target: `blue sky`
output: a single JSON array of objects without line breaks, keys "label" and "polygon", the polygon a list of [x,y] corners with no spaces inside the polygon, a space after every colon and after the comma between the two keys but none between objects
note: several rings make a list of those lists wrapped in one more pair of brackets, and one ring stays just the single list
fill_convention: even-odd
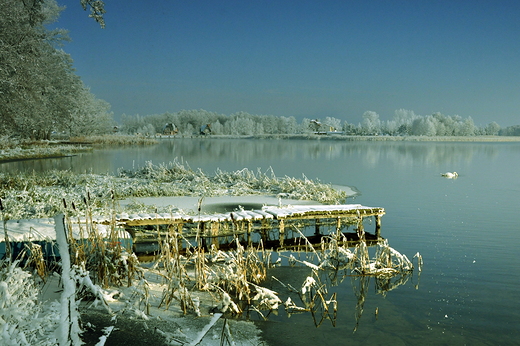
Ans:
[{"label": "blue sky", "polygon": [[520,123],[520,1],[382,1],[272,0],[268,1],[168,0],[129,1],[125,0],[106,0],[106,28],[102,29],[82,9],[78,0],[58,0],[58,4],[68,6],[55,26],[69,30],[72,41],[63,48],[72,56],[77,72],[94,94],[110,103],[117,119],[122,113],[147,115],[190,109],[203,109],[225,114],[243,111],[253,114],[315,118],[334,117],[357,124],[366,110],[376,111],[382,120],[391,120],[396,109],[405,108],[424,116],[436,112],[473,118],[477,126],[495,121],[503,127]]}]

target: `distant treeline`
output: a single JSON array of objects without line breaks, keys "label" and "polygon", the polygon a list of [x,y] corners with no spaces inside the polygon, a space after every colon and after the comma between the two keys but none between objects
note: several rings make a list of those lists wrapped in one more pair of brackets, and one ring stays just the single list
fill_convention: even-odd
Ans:
[{"label": "distant treeline", "polygon": [[424,116],[416,114],[412,111],[403,109],[395,110],[394,119],[386,121],[380,120],[379,115],[372,111],[365,112],[362,116],[362,120],[356,124],[332,117],[326,117],[322,119],[311,119],[305,118],[299,123],[294,116],[254,115],[244,112],[239,112],[228,115],[221,114],[204,110],[184,110],[173,113],[167,113],[143,116],[137,115],[123,115],[121,131],[130,134],[141,133],[139,134],[153,135],[166,132],[171,133],[172,127],[177,134],[185,135],[200,134],[201,128],[209,125],[212,134],[225,135],[297,134],[319,132],[338,132],[348,135],[386,135],[395,136],[399,135],[424,136],[468,136],[491,135],[520,136],[520,125],[512,126],[502,129],[496,122],[492,122],[484,127],[477,127],[471,117],[463,118],[457,115],[450,116],[439,113]]}]

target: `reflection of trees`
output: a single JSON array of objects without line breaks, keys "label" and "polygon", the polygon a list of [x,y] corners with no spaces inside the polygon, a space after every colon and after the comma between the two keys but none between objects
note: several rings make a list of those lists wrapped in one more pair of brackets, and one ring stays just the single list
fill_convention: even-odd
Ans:
[{"label": "reflection of trees", "polygon": [[182,156],[188,163],[200,161],[216,163],[230,161],[241,164],[245,164],[259,160],[275,160],[294,159],[298,154],[298,146],[288,145],[293,141],[277,140],[249,140],[219,139],[215,140],[204,138],[203,139],[196,138],[192,139],[186,139],[167,141],[156,146],[153,154],[154,160],[163,160],[167,162],[172,160],[176,156]]},{"label": "reflection of trees", "polygon": [[[229,170],[229,163],[245,167],[260,162],[304,162],[320,159],[332,161],[360,160],[363,165],[375,167],[387,161],[399,167],[410,167],[415,165],[428,166],[435,166],[447,164],[458,165],[462,162],[471,162],[476,156],[483,155],[493,158],[505,148],[499,144],[491,143],[405,142],[380,142],[329,140],[282,140],[184,138],[180,139],[165,139],[155,146],[102,149],[97,149],[92,153],[65,159],[27,161],[15,163],[3,163],[3,167],[6,171],[33,170],[37,172],[52,169],[70,169],[76,172],[88,172],[103,173],[109,171],[113,172],[120,168],[131,169],[144,166],[148,160],[155,163],[170,162],[177,158],[182,159],[195,169],[206,164],[220,167],[225,170]],[[507,146],[508,150],[519,150],[518,146]]]},{"label": "reflection of trees", "polygon": [[167,161],[173,160],[172,154],[178,153],[188,160],[197,161],[219,162],[223,160],[232,160],[238,163],[247,163],[257,160],[294,160],[301,156],[304,160],[325,159],[329,160],[350,158],[354,155],[361,157],[364,162],[370,166],[376,166],[381,160],[387,160],[395,163],[400,166],[411,166],[416,164],[429,165],[437,165],[441,163],[457,163],[471,161],[475,155],[483,153],[491,157],[497,154],[498,150],[494,145],[470,143],[427,143],[365,142],[343,142],[339,140],[245,140],[207,139],[186,139],[170,141],[155,147],[154,155]]},{"label": "reflection of trees", "polygon": [[336,158],[346,158],[355,155],[359,155],[362,159],[364,163],[371,167],[377,166],[380,161],[388,161],[393,162],[400,167],[408,167],[416,165],[429,166],[436,166],[440,164],[459,164],[462,162],[471,162],[476,155],[483,154],[489,157],[494,157],[498,154],[499,150],[494,144],[468,143],[421,142],[417,143],[409,142],[404,143],[392,142],[351,142],[339,144],[341,149]]}]

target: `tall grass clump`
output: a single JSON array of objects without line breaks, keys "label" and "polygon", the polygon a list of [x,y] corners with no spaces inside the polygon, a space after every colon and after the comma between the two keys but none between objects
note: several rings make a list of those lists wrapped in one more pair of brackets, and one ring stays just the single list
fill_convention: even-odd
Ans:
[{"label": "tall grass clump", "polygon": [[[126,231],[120,228],[116,225],[114,211],[111,212],[112,220],[109,225],[105,227],[104,232],[100,231],[97,224],[93,223],[93,217],[90,202],[91,200],[89,193],[83,200],[86,211],[84,219],[77,217],[75,221],[71,214],[76,213],[76,204],[72,203],[69,209],[65,200],[63,200],[65,209],[68,209],[69,215],[66,219],[69,234],[68,239],[71,253],[72,265],[77,267],[92,274],[95,283],[99,284],[103,287],[113,286],[131,286],[134,278],[139,277],[140,272],[137,258],[133,252],[125,247],[120,241],[126,237]],[[73,222],[78,229],[79,239],[75,239],[73,235]],[[112,208],[115,202],[113,192],[110,192]]]}]

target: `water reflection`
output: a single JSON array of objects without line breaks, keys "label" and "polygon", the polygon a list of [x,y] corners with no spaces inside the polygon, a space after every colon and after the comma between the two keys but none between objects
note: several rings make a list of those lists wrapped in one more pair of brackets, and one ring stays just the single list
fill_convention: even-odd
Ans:
[{"label": "water reflection", "polygon": [[[353,142],[355,143],[330,144],[319,143],[308,150],[305,158],[319,158],[338,159],[360,155],[363,161],[367,166],[374,167],[378,166],[382,161],[387,161],[395,163],[395,165],[409,167],[415,165],[435,166],[441,164],[459,164],[462,162],[470,162],[477,156],[483,155],[492,159],[496,157],[498,153],[502,149],[499,144],[452,143],[435,143],[421,142],[417,143],[401,142],[376,143],[368,142]],[[516,146],[516,150],[520,152],[520,146]]]},{"label": "water reflection", "polygon": [[[348,269],[317,271],[307,267],[295,266],[297,267],[281,267],[272,269],[268,272],[270,279],[265,283],[266,287],[279,293],[280,297],[284,302],[286,316],[290,318],[296,315],[309,314],[315,327],[320,327],[324,322],[329,322],[332,327],[336,327],[338,315],[344,316],[349,314],[344,311],[338,311],[338,303],[345,303],[349,298],[347,292],[352,290],[355,301],[355,308],[353,312],[354,321],[353,332],[357,331],[365,310],[365,304],[372,292],[383,297],[400,286],[404,286],[410,281],[415,281],[414,285],[415,289],[419,288],[420,271],[403,271],[394,276],[376,275],[355,275]],[[268,320],[269,316],[262,316],[263,320]],[[375,314],[376,320],[379,314],[376,309]],[[373,289],[370,288],[373,282]]]},{"label": "water reflection", "polygon": [[[90,172],[99,173],[116,172],[120,168],[131,169],[143,166],[148,160],[157,164],[170,162],[177,158],[182,159],[194,169],[201,168],[211,175],[217,167],[227,169],[231,167],[238,169],[246,167],[251,168],[261,167],[266,170],[271,162],[310,162],[318,160],[330,161],[358,160],[364,167],[375,168],[383,162],[391,162],[396,166],[404,168],[416,165],[430,166],[445,165],[458,165],[472,161],[477,156],[486,156],[492,161],[504,147],[501,143],[400,142],[349,142],[326,140],[279,140],[188,138],[181,139],[164,139],[159,144],[151,146],[140,146],[104,149],[97,149],[91,153],[83,153],[70,157],[9,162],[0,163],[1,170],[9,172],[30,171],[39,172],[52,169],[69,170],[80,173]],[[506,150],[520,152],[520,144],[516,145],[508,144]]]}]

